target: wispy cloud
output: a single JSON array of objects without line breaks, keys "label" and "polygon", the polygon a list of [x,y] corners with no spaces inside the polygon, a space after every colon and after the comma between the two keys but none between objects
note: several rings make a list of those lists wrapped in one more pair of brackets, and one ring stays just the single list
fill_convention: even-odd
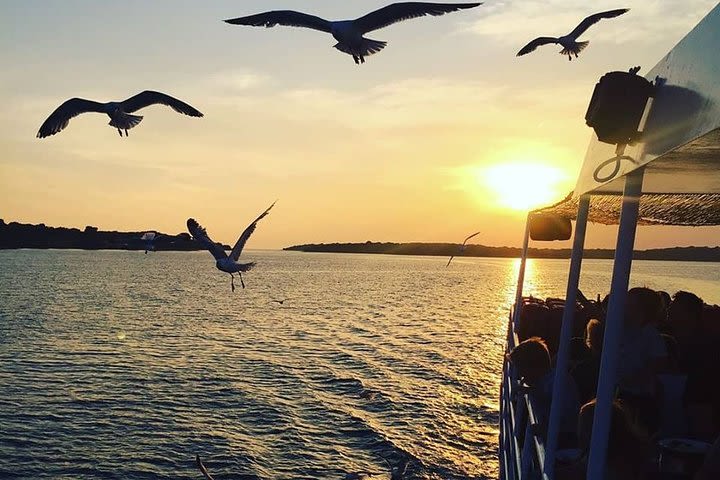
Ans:
[{"label": "wispy cloud", "polygon": [[215,89],[220,89],[225,92],[232,93],[236,93],[241,91],[245,91],[270,84],[272,80],[270,76],[264,73],[246,70],[231,70],[227,71],[217,72],[209,76],[208,81],[208,86]]},{"label": "wispy cloud", "polygon": [[554,86],[536,86],[530,83],[520,90],[511,86],[494,84],[480,80],[470,80],[443,78],[416,78],[383,84],[366,90],[304,89],[287,90],[267,99],[267,109],[289,120],[315,125],[329,133],[333,129],[343,128],[365,133],[383,133],[383,137],[375,137],[377,142],[387,141],[397,144],[408,142],[418,144],[452,138],[474,135],[489,141],[544,124],[549,119],[567,129],[576,124],[582,126],[577,120],[583,112],[593,84],[558,84]]},{"label": "wispy cloud", "polygon": [[279,100],[286,106],[285,110],[288,115],[300,115],[306,118],[326,118],[347,126],[366,129],[417,126],[449,121],[454,124],[475,122],[484,115],[483,110],[491,107],[497,99],[507,94],[507,88],[503,86],[491,85],[482,81],[468,81],[438,78],[415,78],[379,85],[366,90],[304,89],[288,90],[278,95]]}]

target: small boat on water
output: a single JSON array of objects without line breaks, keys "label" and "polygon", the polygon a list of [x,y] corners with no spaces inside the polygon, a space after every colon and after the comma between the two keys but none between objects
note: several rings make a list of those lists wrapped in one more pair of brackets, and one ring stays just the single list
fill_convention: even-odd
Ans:
[{"label": "small boat on water", "polygon": [[[571,221],[575,222],[572,252],[565,299],[550,301],[556,335],[553,356],[554,367],[549,408],[539,404],[531,388],[520,379],[513,364],[505,356],[500,397],[499,459],[501,480],[560,479],[559,466],[580,454],[579,450],[560,445],[562,410],[561,400],[567,392],[562,378],[568,373],[576,312],[589,304],[578,290],[587,222],[619,226],[609,299],[605,307],[604,332],[590,438],[579,478],[602,480],[618,477],[607,468],[608,443],[621,363],[621,342],[636,229],[637,225],[720,226],[720,56],[716,53],[720,40],[720,4],[714,9],[651,70],[642,77],[635,68],[627,72],[612,72],[604,76],[597,85],[586,116],[587,123],[594,131],[574,192],[558,204],[532,212],[528,216],[514,306],[509,316],[506,349],[508,355],[527,334],[523,317],[537,302],[524,296],[523,290],[525,266],[529,241],[548,241],[570,239]],[[653,478],[690,478],[711,445],[692,439],[655,438],[658,455]],[[674,471],[662,471],[672,463]]]}]

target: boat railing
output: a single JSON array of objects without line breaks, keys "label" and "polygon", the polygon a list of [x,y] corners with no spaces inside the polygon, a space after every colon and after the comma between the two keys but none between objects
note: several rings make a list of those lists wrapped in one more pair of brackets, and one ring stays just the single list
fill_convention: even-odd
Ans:
[{"label": "boat railing", "polygon": [[[499,444],[501,478],[511,480],[550,480],[545,471],[545,431],[546,419],[541,418],[535,399],[534,393],[518,379],[510,362],[505,358],[503,362],[503,377],[501,387],[500,424],[500,446]],[[513,315],[511,315],[508,325],[506,352],[510,352],[519,342],[513,327]]]}]

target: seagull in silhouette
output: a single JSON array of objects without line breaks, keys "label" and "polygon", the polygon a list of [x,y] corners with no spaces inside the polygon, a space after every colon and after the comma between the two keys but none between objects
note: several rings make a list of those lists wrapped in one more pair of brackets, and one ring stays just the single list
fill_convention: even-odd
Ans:
[{"label": "seagull in silhouette", "polygon": [[196,463],[199,469],[205,478],[207,480],[214,480],[201,460],[198,453],[198,455],[196,455]]},{"label": "seagull in silhouette", "polygon": [[142,235],[141,240],[145,241],[145,255],[146,253],[147,255],[148,251],[153,251],[155,250],[154,243],[155,240],[158,236],[156,232],[147,232]]},{"label": "seagull in silhouette", "polygon": [[210,251],[216,261],[216,268],[231,275],[231,289],[234,293],[235,288],[234,283],[234,273],[238,273],[240,278],[242,288],[246,288],[241,273],[251,270],[256,264],[255,262],[243,263],[237,263],[240,255],[247,241],[255,230],[258,222],[267,215],[275,204],[275,202],[261,214],[244,230],[235,244],[229,256],[226,253],[221,244],[216,243],[210,239],[206,231],[195,219],[191,218],[187,220],[187,227],[192,237]]},{"label": "seagull in silhouette", "polygon": [[285,301],[284,299],[282,300],[272,300],[270,301],[280,304],[278,305],[283,305]]},{"label": "seagull in silhouette", "polygon": [[387,42],[368,39],[363,36],[372,31],[380,29],[401,21],[428,15],[438,16],[464,9],[476,7],[483,3],[438,3],[416,2],[399,2],[379,9],[355,20],[329,21],[319,17],[291,10],[271,11],[249,16],[225,20],[228,24],[239,25],[272,27],[276,25],[303,27],[329,33],[339,42],[333,47],[342,52],[352,56],[356,64],[365,63],[365,57],[378,52],[386,46]]},{"label": "seagull in silhouette", "polygon": [[607,19],[617,17],[629,11],[629,9],[617,9],[603,12],[591,15],[586,18],[571,32],[565,36],[557,37],[539,37],[535,39],[522,48],[516,55],[521,56],[530,53],[540,46],[548,44],[560,44],[563,48],[560,54],[568,56],[568,60],[572,60],[573,55],[577,58],[579,54],[590,43],[587,41],[578,42],[577,39],[590,27],[602,19]]},{"label": "seagull in silhouette", "polygon": [[[464,242],[462,244],[459,248],[459,253],[460,255],[464,253],[466,247],[466,243],[472,238],[482,232],[479,232],[479,231],[472,234],[465,238]],[[449,259],[447,264],[446,265],[447,268],[450,264],[455,255],[452,255]]]},{"label": "seagull in silhouette", "polygon": [[37,138],[44,138],[58,133],[68,126],[70,120],[83,113],[94,112],[107,114],[110,118],[109,125],[116,128],[122,138],[123,129],[127,138],[128,130],[139,124],[144,117],[130,114],[151,105],[160,104],[168,106],[177,112],[194,117],[203,117],[202,113],[190,105],[163,93],[147,90],[120,102],[112,102],[102,103],[80,98],[73,98],[66,101],[55,110],[44,122],[37,133]]}]

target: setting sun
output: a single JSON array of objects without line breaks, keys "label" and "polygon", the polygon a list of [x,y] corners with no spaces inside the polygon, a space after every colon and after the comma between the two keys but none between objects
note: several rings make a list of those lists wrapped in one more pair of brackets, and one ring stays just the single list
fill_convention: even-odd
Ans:
[{"label": "setting sun", "polygon": [[498,205],[516,210],[527,211],[550,204],[562,198],[566,192],[561,189],[561,184],[566,177],[560,169],[546,165],[531,163],[506,163],[494,165],[478,171],[477,180],[491,192],[495,194]]}]

